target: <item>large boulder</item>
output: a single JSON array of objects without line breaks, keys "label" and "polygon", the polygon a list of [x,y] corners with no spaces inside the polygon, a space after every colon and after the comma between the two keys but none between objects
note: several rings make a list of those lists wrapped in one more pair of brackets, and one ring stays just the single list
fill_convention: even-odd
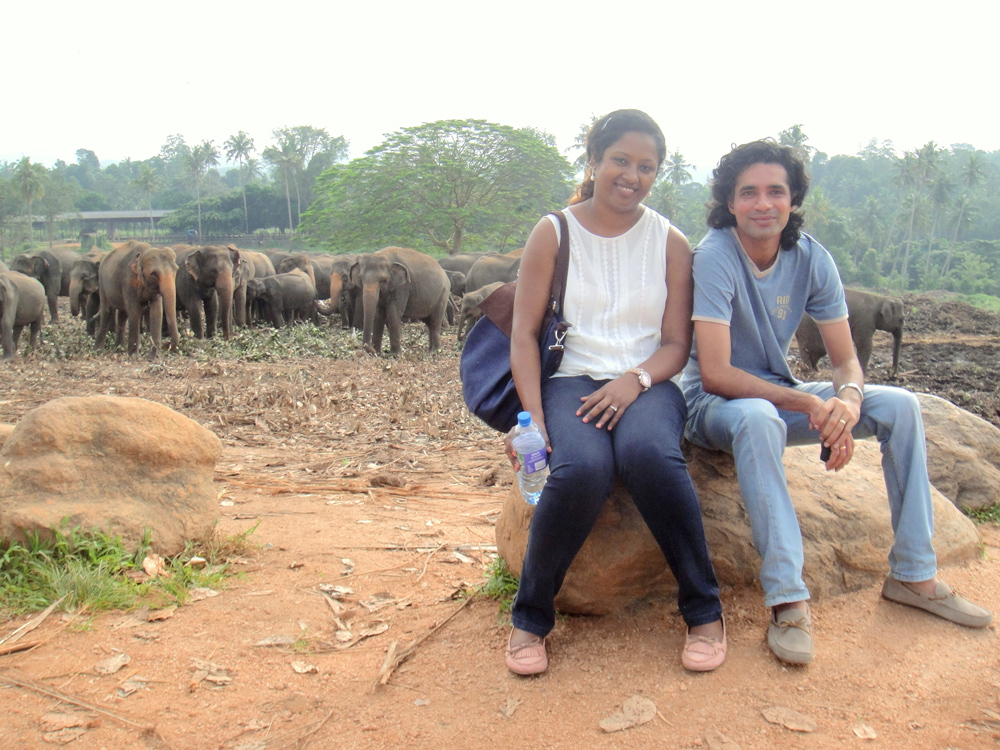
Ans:
[{"label": "large boulder", "polygon": [[[892,540],[887,497],[881,471],[879,445],[873,441],[860,441],[849,468],[839,472],[826,472],[814,447],[787,448],[784,462],[804,541],[806,582],[814,599],[851,592],[881,580],[888,571],[887,556]],[[659,549],[623,485],[617,482],[590,536],[570,568],[555,603],[565,613],[608,614],[635,600],[654,595],[672,595],[677,586]],[[686,446],[689,468],[700,498],[711,555],[721,584],[736,586],[755,585],[761,561],[754,548],[748,518],[740,496],[733,459],[730,455]],[[979,535],[973,524],[945,497],[932,489],[935,518],[935,545],[940,565],[972,559],[978,554]],[[516,482],[496,526],[498,550],[514,575],[520,575],[533,508],[521,500]]]},{"label": "large boulder", "polygon": [[213,433],[169,408],[144,399],[98,396],[82,398],[70,397],[55,399],[25,414],[0,450],[0,538],[22,539],[33,532],[43,533],[66,522],[68,528],[99,529],[122,537],[133,545],[149,529],[154,550],[166,556],[182,552],[187,541],[209,539],[217,520],[217,495],[213,485],[214,466],[221,453],[221,443]]},{"label": "large boulder", "polygon": [[1000,429],[944,399],[930,394],[916,394],[920,402],[925,427],[929,477],[933,486],[960,508],[967,509],[985,508],[1000,502]]}]

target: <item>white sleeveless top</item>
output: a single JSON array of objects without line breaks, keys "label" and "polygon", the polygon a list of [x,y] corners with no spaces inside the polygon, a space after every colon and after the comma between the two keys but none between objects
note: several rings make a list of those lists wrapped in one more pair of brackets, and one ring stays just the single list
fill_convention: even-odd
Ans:
[{"label": "white sleeveless top", "polygon": [[[583,227],[569,209],[565,209],[570,237],[570,257],[564,305],[564,318],[573,325],[566,336],[564,356],[555,377],[585,375],[598,380],[613,379],[647,359],[660,345],[662,321],[667,297],[666,274],[666,245],[670,223],[667,219],[645,206],[643,215],[631,229],[618,237],[606,238],[592,234]],[[560,233],[558,218],[550,216],[558,237]]]}]

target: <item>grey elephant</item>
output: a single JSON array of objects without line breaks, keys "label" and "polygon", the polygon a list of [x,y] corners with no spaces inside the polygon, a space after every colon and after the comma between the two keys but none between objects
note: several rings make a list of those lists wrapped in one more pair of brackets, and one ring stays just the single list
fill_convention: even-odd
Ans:
[{"label": "grey elephant", "polygon": [[445,319],[450,290],[450,284],[443,268],[430,255],[408,248],[388,247],[370,254],[362,254],[351,270],[351,280],[361,287],[363,318],[363,347],[370,353],[380,354],[384,329],[388,327],[391,353],[397,356],[401,351],[402,322],[406,319],[424,322],[428,329],[430,351],[440,350],[440,331]]},{"label": "grey elephant", "polygon": [[260,303],[264,315],[277,328],[292,324],[296,318],[311,318],[315,313],[316,294],[314,285],[309,277],[300,269],[296,268],[293,271],[259,279],[250,279],[247,283],[247,300],[252,305]]},{"label": "grey elephant", "polygon": [[499,255],[490,255],[482,258],[474,264],[467,274],[466,283],[466,288],[475,290],[493,282],[500,281],[505,283],[516,280],[521,258],[517,256]]},{"label": "grey elephant", "polygon": [[25,325],[30,327],[30,346],[33,351],[37,348],[46,306],[46,291],[38,280],[16,271],[0,271],[0,340],[2,344],[3,359],[9,359],[16,355],[21,333]]},{"label": "grey elephant", "polygon": [[[95,338],[97,346],[103,345],[116,314],[125,313],[128,329],[127,354],[137,354],[140,326],[146,313],[152,342],[151,356],[157,356],[161,345],[162,327],[165,320],[171,346],[175,351],[179,345],[177,326],[175,285],[178,268],[174,249],[167,247],[152,247],[145,243],[131,240],[110,253],[100,263],[99,276],[100,312]],[[121,329],[118,325],[118,346],[122,343]]]},{"label": "grey elephant", "polygon": [[317,312],[330,318],[335,312],[340,314],[342,328],[348,329],[357,327],[362,324],[363,315],[362,310],[361,290],[351,279],[351,268],[359,258],[358,254],[346,253],[331,256],[328,293],[329,304],[317,301]]},{"label": "grey elephant", "polygon": [[82,315],[88,335],[93,335],[96,327],[96,316],[99,310],[99,266],[102,259],[106,256],[107,252],[94,248],[85,254],[76,258],[70,270],[70,278],[69,293],[71,314],[75,317]]},{"label": "grey elephant", "polygon": [[255,278],[264,278],[268,276],[274,276],[276,272],[271,260],[262,252],[238,248],[233,243],[226,246],[231,252],[232,257],[238,257],[238,261],[234,263],[234,285],[233,318],[236,325],[243,326],[249,325],[252,319],[251,309],[247,299],[247,280]]},{"label": "grey elephant", "polygon": [[231,338],[232,312],[235,285],[234,268],[239,266],[240,258],[239,251],[220,246],[202,246],[176,252],[175,259],[178,267],[175,278],[176,300],[190,316],[191,327],[196,339],[212,338],[215,333],[217,322],[221,322],[224,340]]},{"label": "grey elephant", "polygon": [[58,322],[58,298],[62,290],[62,267],[59,258],[49,251],[44,250],[30,255],[21,254],[14,257],[11,262],[10,269],[36,279],[41,283],[44,288],[51,322]]},{"label": "grey elephant", "polygon": [[[866,373],[872,352],[872,340],[875,330],[885,331],[893,334],[893,352],[891,376],[897,375],[904,323],[904,305],[900,298],[891,298],[857,289],[845,289],[845,294],[852,338],[862,370]],[[816,322],[808,316],[804,316],[796,332],[796,338],[800,358],[811,370],[816,370],[818,362],[827,353]]]},{"label": "grey elephant", "polygon": [[496,289],[504,285],[504,282],[497,281],[463,295],[458,318],[458,325],[457,340],[462,341],[465,335],[482,315],[479,304]]},{"label": "grey elephant", "polygon": [[480,252],[476,253],[460,253],[440,258],[438,260],[439,265],[447,271],[456,271],[467,275],[472,266],[481,258],[490,255],[499,255],[495,253],[489,253]]}]

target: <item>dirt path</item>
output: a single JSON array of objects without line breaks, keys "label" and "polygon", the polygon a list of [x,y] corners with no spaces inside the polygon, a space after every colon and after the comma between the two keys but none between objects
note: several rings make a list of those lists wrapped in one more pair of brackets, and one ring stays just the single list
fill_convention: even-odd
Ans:
[{"label": "dirt path", "polygon": [[[69,711],[86,718],[72,747],[273,750],[279,748],[702,748],[986,748],[1000,741],[1000,643],[994,630],[969,631],[880,599],[877,586],[813,604],[818,656],[808,668],[785,668],[771,656],[764,639],[767,616],[758,589],[723,590],[730,640],[729,661],[714,674],[690,675],[678,663],[684,630],[673,601],[649,601],[610,617],[561,619],[551,639],[551,670],[537,679],[509,675],[501,659],[508,627],[495,602],[461,593],[479,586],[494,555],[494,523],[513,481],[496,436],[467,415],[458,394],[457,357],[451,350],[432,358],[416,354],[395,360],[306,358],[292,362],[262,363],[168,359],[156,364],[104,356],[5,364],[6,396],[0,400],[0,422],[15,422],[28,408],[58,396],[103,393],[142,396],[167,404],[214,430],[226,447],[217,468],[221,536],[234,535],[259,524],[248,549],[220,595],[181,607],[167,620],[148,622],[117,612],[80,620],[54,613],[38,631],[45,644],[32,651],[0,657],[0,748],[47,748],[45,714]],[[983,526],[983,560],[942,571],[945,578],[972,599],[1000,610],[1000,529]],[[599,725],[635,694],[655,702],[659,714],[650,723],[609,735]],[[778,707],[805,714],[816,728],[805,734],[768,721]],[[99,675],[95,665],[122,651],[131,661],[115,674]],[[380,685],[387,657],[413,650]],[[0,638],[25,620],[20,618],[0,621]],[[323,587],[347,588],[334,603]]]}]

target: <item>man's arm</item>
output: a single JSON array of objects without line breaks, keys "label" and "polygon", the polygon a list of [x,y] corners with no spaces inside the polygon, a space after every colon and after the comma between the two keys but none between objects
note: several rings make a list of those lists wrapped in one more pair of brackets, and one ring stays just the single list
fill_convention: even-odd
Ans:
[{"label": "man's arm", "polygon": [[703,388],[706,392],[729,399],[748,398],[761,398],[769,401],[780,409],[812,414],[820,409],[823,402],[816,396],[767,382],[731,364],[732,345],[729,326],[722,323],[696,320],[694,326],[697,348],[697,353]]}]

